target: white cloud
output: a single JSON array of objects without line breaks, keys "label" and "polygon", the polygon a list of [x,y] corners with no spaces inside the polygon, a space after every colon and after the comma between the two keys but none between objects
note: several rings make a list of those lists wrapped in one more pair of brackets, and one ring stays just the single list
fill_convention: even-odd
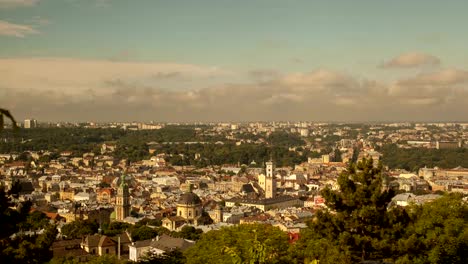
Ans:
[{"label": "white cloud", "polygon": [[0,59],[0,72],[6,72],[0,81],[3,86],[21,90],[30,89],[42,90],[46,89],[63,91],[72,94],[78,94],[89,89],[93,89],[98,93],[106,93],[109,86],[121,86],[125,84],[129,86],[146,86],[154,84],[158,79],[170,76],[174,78],[180,77],[201,78],[210,78],[222,75],[228,75],[232,73],[217,68],[186,64],[168,63],[126,62],[119,62],[104,60],[89,60],[69,58],[14,58],[10,59]]},{"label": "white cloud", "polygon": [[408,68],[422,66],[432,66],[440,64],[440,59],[432,55],[427,54],[419,52],[408,52],[410,53],[405,53],[398,56],[386,62],[381,65],[382,68]]},{"label": "white cloud", "polygon": [[455,85],[468,82],[468,71],[461,70],[455,69],[446,69],[430,73],[421,74],[409,79],[402,80],[398,82],[401,85],[421,85],[438,86]]},{"label": "white cloud", "polygon": [[37,4],[40,1],[38,0],[0,0],[0,8],[7,8],[24,7],[33,6]]},{"label": "white cloud", "polygon": [[16,24],[12,23],[2,20],[0,20],[0,35],[8,36],[19,37],[21,38],[31,34],[38,34],[39,32],[31,26],[30,25]]},{"label": "white cloud", "polygon": [[355,81],[350,77],[345,75],[334,71],[320,69],[307,73],[295,73],[287,75],[283,78],[283,82],[288,85],[295,86],[322,88],[328,86],[339,86],[348,85]]},{"label": "white cloud", "polygon": [[[260,79],[249,83],[226,84],[226,80],[218,79],[207,86],[197,85],[183,89],[174,89],[165,85],[164,80],[184,80],[188,75],[194,80],[209,79],[213,76],[229,76],[230,72],[211,67],[171,63],[153,63],[119,62],[65,58],[38,58],[34,59],[0,59],[0,104],[18,114],[20,118],[33,116],[42,120],[147,120],[180,121],[247,120],[338,120],[342,121],[397,120],[461,119],[468,110],[468,93],[462,84],[467,81],[463,70],[447,70],[416,76],[390,84],[367,80],[359,80],[341,72],[319,69],[308,73],[298,72],[284,75],[274,72],[266,72],[268,81],[263,81],[264,72],[260,72]],[[454,84],[448,88],[444,84]]]}]

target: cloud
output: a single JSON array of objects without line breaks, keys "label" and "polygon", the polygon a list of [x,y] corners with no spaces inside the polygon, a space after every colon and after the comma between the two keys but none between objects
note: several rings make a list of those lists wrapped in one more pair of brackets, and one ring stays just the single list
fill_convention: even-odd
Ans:
[{"label": "cloud", "polygon": [[89,60],[70,58],[14,58],[10,59],[0,59],[0,71],[6,72],[0,81],[5,86],[17,89],[55,89],[72,93],[77,93],[90,88],[95,89],[100,92],[104,92],[106,89],[105,85],[110,82],[117,80],[136,86],[142,86],[154,84],[155,79],[181,76],[189,78],[210,78],[219,76],[232,74],[216,67],[208,67],[188,64],[166,63],[134,62],[116,62],[105,60]]},{"label": "cloud", "polygon": [[381,65],[382,68],[409,68],[421,66],[432,66],[440,64],[440,59],[434,56],[428,54],[417,52],[411,52],[409,53],[402,54],[386,62]]},{"label": "cloud", "polygon": [[34,6],[40,1],[38,0],[0,0],[0,8],[10,8],[23,7],[27,7]]},{"label": "cloud", "polygon": [[[34,117],[43,120],[59,120],[78,121],[82,120],[109,121],[155,120],[160,121],[215,121],[294,120],[345,121],[426,120],[463,120],[468,112],[468,93],[464,85],[467,81],[463,70],[444,70],[404,79],[388,84],[373,80],[359,79],[341,72],[324,69],[284,74],[266,71],[252,71],[252,75],[268,76],[266,81],[261,78],[254,78],[242,83],[229,83],[229,71],[206,66],[169,63],[114,62],[103,60],[84,60],[68,58],[52,58],[18,59],[0,59],[0,105],[13,111],[20,118]],[[177,81],[188,79],[192,81],[186,83],[191,85],[181,89],[172,87],[166,80]],[[212,76],[219,76],[213,82]]]},{"label": "cloud", "polygon": [[468,82],[468,71],[461,70],[455,69],[446,69],[444,70],[438,71],[430,73],[421,74],[411,78],[399,81],[398,84],[403,85],[421,85],[438,86],[455,85]]},{"label": "cloud", "polygon": [[279,78],[281,75],[278,71],[269,69],[256,69],[258,70],[253,70],[248,72],[249,77],[255,81],[260,82],[264,82]]},{"label": "cloud", "polygon": [[16,24],[12,23],[2,20],[0,20],[0,35],[7,36],[18,37],[22,38],[26,36],[27,35],[34,34],[38,34],[39,32],[31,26],[30,25]]},{"label": "cloud", "polygon": [[338,72],[321,69],[306,73],[295,73],[285,76],[282,80],[284,84],[297,87],[306,87],[311,88],[320,89],[328,87],[340,87],[353,85],[355,84],[355,80],[348,76]]}]

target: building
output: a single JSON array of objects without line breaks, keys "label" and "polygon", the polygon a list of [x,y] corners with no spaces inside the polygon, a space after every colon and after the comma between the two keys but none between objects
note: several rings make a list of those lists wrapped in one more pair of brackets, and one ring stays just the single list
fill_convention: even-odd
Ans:
[{"label": "building", "polygon": [[223,212],[222,207],[218,204],[217,203],[215,207],[211,212],[210,210],[209,214],[213,221],[213,223],[217,224],[218,223],[223,222]]},{"label": "building", "polygon": [[176,216],[167,217],[162,220],[162,225],[170,230],[176,230],[184,224],[186,223],[188,224],[195,225],[204,224],[200,222],[203,212],[201,199],[196,194],[191,191],[191,184],[187,184],[187,192],[181,195],[176,205]]},{"label": "building", "polygon": [[37,120],[33,119],[27,119],[25,120],[24,121],[24,128],[28,129],[32,128],[36,128],[37,126]]},{"label": "building", "polygon": [[90,235],[83,238],[81,245],[82,250],[83,249],[90,254],[102,256],[102,255],[107,254],[116,255],[116,251],[117,243],[108,237],[107,236],[95,235]]},{"label": "building", "polygon": [[192,224],[196,223],[197,219],[202,215],[202,210],[201,201],[199,197],[195,194],[191,192],[190,192],[183,194],[180,198],[177,204],[177,216],[181,216],[191,224]]},{"label": "building", "polygon": [[91,257],[91,255],[82,248],[80,246],[81,239],[75,239],[71,240],[59,240],[52,243],[51,250],[54,258],[67,258],[71,257],[78,261],[79,262],[87,262]]},{"label": "building", "polygon": [[263,211],[267,211],[271,209],[279,209],[298,206],[303,207],[304,203],[297,198],[290,196],[284,195],[286,196],[280,196],[272,198],[258,199],[249,199],[235,198],[226,200],[226,207],[233,207],[237,205],[244,206],[255,207]]},{"label": "building", "polygon": [[265,187],[265,198],[272,198],[276,197],[276,180],[273,174],[274,172],[274,166],[273,162],[270,161],[266,163],[266,168]]},{"label": "building", "polygon": [[90,254],[99,256],[106,255],[117,255],[128,254],[130,246],[132,242],[128,233],[124,232],[113,237],[109,237],[104,235],[95,234],[97,235],[89,235],[83,238],[80,244],[81,248],[86,252]]},{"label": "building", "polygon": [[146,255],[151,252],[151,253],[159,255],[169,251],[175,250],[179,250],[183,252],[195,244],[195,242],[186,239],[180,238],[175,238],[165,234],[160,237],[159,236],[154,239],[145,240],[143,241],[137,241],[133,243],[129,247],[129,260],[136,262],[142,259],[140,258]]},{"label": "building", "polygon": [[125,180],[125,174],[122,174],[120,185],[117,192],[116,201],[115,211],[116,215],[116,220],[118,221],[122,221],[127,217],[130,215],[129,191],[129,190],[128,186]]}]

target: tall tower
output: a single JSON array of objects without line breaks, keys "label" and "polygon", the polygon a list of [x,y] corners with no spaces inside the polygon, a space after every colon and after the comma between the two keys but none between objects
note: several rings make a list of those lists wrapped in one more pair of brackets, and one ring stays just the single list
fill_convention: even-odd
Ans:
[{"label": "tall tower", "polygon": [[265,189],[265,198],[272,198],[276,197],[276,180],[273,174],[274,170],[274,165],[272,161],[270,161],[266,163],[266,170]]},{"label": "tall tower", "polygon": [[117,191],[116,202],[115,211],[116,209],[116,219],[117,221],[121,221],[130,215],[129,191],[129,189],[127,183],[126,185],[125,178],[125,174],[123,174],[121,178],[121,182],[119,187]]}]

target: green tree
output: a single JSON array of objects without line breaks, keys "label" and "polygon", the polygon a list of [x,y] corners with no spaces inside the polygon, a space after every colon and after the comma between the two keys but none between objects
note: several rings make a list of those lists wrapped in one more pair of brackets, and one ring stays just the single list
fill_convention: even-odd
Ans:
[{"label": "green tree", "polygon": [[278,228],[270,225],[258,224],[251,224],[247,225],[239,225],[216,230],[203,234],[201,238],[194,246],[187,250],[184,254],[187,258],[187,263],[277,263],[289,263],[288,252],[289,245],[287,235]]},{"label": "green tree", "polygon": [[[0,187],[0,260],[4,263],[42,263],[48,261],[52,256],[49,249],[57,234],[57,230],[55,226],[41,220],[39,223],[30,223],[35,219],[42,219],[42,215],[39,214],[29,215],[29,211],[31,206],[31,202],[15,203],[10,199],[18,194],[14,192],[18,190],[14,185],[8,194]],[[44,232],[39,235],[23,235],[18,233],[22,227],[28,227],[32,229],[39,228],[44,228]],[[17,209],[11,209],[14,205]]]},{"label": "green tree", "polygon": [[158,231],[157,230],[152,228],[145,225],[144,225],[142,226],[141,226],[132,230],[131,234],[132,240],[137,241],[151,239],[157,236],[158,235]]},{"label": "green tree", "polygon": [[203,234],[203,230],[196,228],[192,226],[185,226],[178,232],[174,232],[174,236],[177,237],[179,237],[190,240],[199,240],[202,234]]},{"label": "green tree", "polygon": [[406,229],[405,236],[397,242],[400,252],[400,256],[396,262],[399,264],[413,263],[417,264],[422,263],[448,263],[457,264],[466,263],[468,259],[468,204],[463,199],[461,194],[450,194],[434,201],[421,205],[413,205],[410,209],[411,224]]},{"label": "green tree", "polygon": [[164,253],[160,255],[158,254],[149,254],[148,256],[142,257],[144,258],[137,263],[141,264],[182,264],[186,263],[186,258],[181,251],[177,250],[173,250]]},{"label": "green tree", "polygon": [[335,148],[334,153],[334,161],[337,162],[342,162],[341,151],[337,148]]},{"label": "green tree", "polygon": [[87,235],[92,235],[97,233],[98,231],[99,226],[96,222],[92,222],[88,220],[77,220],[70,223],[64,225],[61,230],[61,234],[68,239],[77,238],[81,238]]},{"label": "green tree", "polygon": [[122,264],[126,263],[125,261],[121,260],[120,261],[116,255],[112,255],[106,254],[105,255],[99,256],[94,258],[87,262],[89,264]]},{"label": "green tree", "polygon": [[392,191],[381,191],[382,179],[381,168],[374,168],[372,159],[365,159],[357,164],[351,164],[348,169],[341,174],[338,179],[339,190],[334,191],[327,187],[321,192],[329,209],[318,211],[314,220],[309,223],[308,227],[303,234],[297,246],[300,256],[308,260],[318,259],[322,263],[335,263],[339,258],[341,263],[354,263],[364,260],[386,259],[392,257],[395,250],[393,246],[396,240],[403,232],[402,228],[406,225],[407,219],[405,212],[396,210],[388,214],[387,207],[393,196]]}]

